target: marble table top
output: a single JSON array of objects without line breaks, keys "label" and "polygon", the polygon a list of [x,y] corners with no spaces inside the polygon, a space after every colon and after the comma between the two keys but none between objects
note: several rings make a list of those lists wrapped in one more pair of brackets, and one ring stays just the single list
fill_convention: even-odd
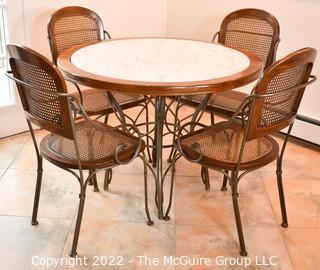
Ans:
[{"label": "marble table top", "polygon": [[218,44],[199,41],[176,39],[154,38],[139,38],[137,39],[128,39],[112,40],[84,47],[74,52],[71,57],[71,61],[74,66],[83,71],[102,76],[124,80],[152,82],[184,82],[208,80],[232,75],[242,71],[248,67],[250,63],[250,59],[244,54],[238,51]]}]

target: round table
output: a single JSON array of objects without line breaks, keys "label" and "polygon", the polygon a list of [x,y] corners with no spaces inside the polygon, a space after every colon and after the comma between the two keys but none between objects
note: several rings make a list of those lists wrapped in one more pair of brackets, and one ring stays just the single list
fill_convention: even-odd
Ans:
[{"label": "round table", "polygon": [[62,54],[58,60],[58,66],[68,78],[78,83],[88,86],[112,91],[133,94],[150,95],[155,97],[156,125],[156,135],[155,139],[157,152],[156,161],[156,181],[158,213],[158,218],[163,219],[163,177],[162,165],[163,131],[165,107],[165,97],[173,96],[216,93],[221,91],[225,91],[251,83],[259,77],[262,72],[262,63],[257,56],[246,51],[241,51],[219,44],[208,42],[192,40],[163,38],[133,38],[125,39],[108,40],[97,43],[91,43],[71,48]]}]

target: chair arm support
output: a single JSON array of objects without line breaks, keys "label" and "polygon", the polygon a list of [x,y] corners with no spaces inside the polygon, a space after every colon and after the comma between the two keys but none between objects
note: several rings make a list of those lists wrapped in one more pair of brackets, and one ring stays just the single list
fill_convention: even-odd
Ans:
[{"label": "chair arm support", "polygon": [[109,33],[107,32],[109,31],[103,30],[104,36],[106,37],[107,36],[110,40],[111,38],[111,37]]},{"label": "chair arm support", "polygon": [[131,124],[125,123],[115,127],[111,127],[99,125],[92,121],[85,111],[82,105],[78,103],[78,101],[72,96],[69,97],[70,101],[70,106],[76,110],[78,111],[76,113],[80,114],[85,120],[88,123],[95,129],[105,132],[110,132],[121,129],[124,133],[126,133],[132,137],[134,133],[138,139],[137,147],[133,156],[133,157],[128,160],[124,161],[119,160],[119,156],[120,152],[126,150],[128,146],[127,144],[119,144],[115,152],[115,158],[116,162],[120,165],[124,165],[129,163],[135,159],[139,154],[141,151],[142,144],[143,142],[141,133],[137,127]]},{"label": "chair arm support", "polygon": [[206,125],[200,123],[194,122],[189,122],[187,123],[186,123],[180,127],[176,136],[176,146],[181,155],[189,161],[194,163],[198,163],[202,160],[203,156],[200,145],[198,143],[194,143],[190,146],[195,150],[198,149],[199,151],[199,157],[198,157],[195,159],[191,159],[183,150],[181,144],[181,135],[182,131],[186,129],[187,126],[191,126],[192,127],[196,126],[207,127]]},{"label": "chair arm support", "polygon": [[273,64],[276,60],[276,56],[280,41],[282,40],[279,38],[276,43],[274,47],[274,51],[273,62],[272,60]]},{"label": "chair arm support", "polygon": [[83,104],[83,96],[80,88],[78,84],[72,80],[68,78],[64,77],[66,78],[64,78],[66,82],[67,81],[73,84],[77,90],[79,94],[80,98],[80,102],[82,106]]},{"label": "chair arm support", "polygon": [[213,36],[213,37],[211,41],[214,42],[215,42],[216,38],[219,36],[220,32],[219,30],[218,32],[216,32]]}]

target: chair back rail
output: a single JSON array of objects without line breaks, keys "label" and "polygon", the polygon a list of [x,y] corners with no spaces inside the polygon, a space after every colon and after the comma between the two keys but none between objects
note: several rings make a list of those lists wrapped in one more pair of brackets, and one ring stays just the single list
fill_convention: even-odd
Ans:
[{"label": "chair back rail", "polygon": [[256,9],[242,9],[233,12],[226,16],[222,22],[219,33],[218,42],[223,44],[242,49],[248,50],[256,54],[263,62],[265,69],[274,62],[277,47],[279,42],[280,28],[278,21],[274,16],[264,10]]},{"label": "chair back rail", "polygon": [[43,56],[29,48],[14,44],[8,44],[7,48],[9,56],[9,61],[14,78],[16,78],[16,83],[19,94],[27,119],[36,125],[49,131],[67,138],[73,139],[72,120],[69,109],[69,103],[67,93],[67,88],[63,76],[56,66]]},{"label": "chair back rail", "polygon": [[275,63],[266,70],[262,79],[257,84],[254,90],[254,97],[252,101],[251,111],[248,122],[248,133],[247,140],[251,140],[255,138],[270,134],[280,130],[292,124],[295,118],[308,81],[311,74],[312,69],[317,53],[315,49],[311,48],[303,48],[288,55]]},{"label": "chair back rail", "polygon": [[71,47],[94,41],[100,41],[105,39],[105,35],[103,23],[98,14],[89,9],[77,6],[69,6],[60,9],[53,13],[49,20],[47,27],[49,43],[53,61],[57,65],[57,59],[60,54]]}]

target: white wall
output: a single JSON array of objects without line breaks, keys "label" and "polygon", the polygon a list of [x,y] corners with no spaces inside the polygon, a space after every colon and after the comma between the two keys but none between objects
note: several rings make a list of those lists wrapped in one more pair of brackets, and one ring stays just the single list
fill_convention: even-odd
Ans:
[{"label": "white wall", "polygon": [[[25,131],[28,128],[26,123],[25,116],[20,100],[18,96],[17,92],[14,92],[16,102],[7,106],[0,107],[0,121],[1,125],[0,130],[0,138],[4,137]],[[23,30],[24,26],[22,18],[23,10],[23,0],[8,0],[8,25],[10,28],[9,31],[11,43],[12,42],[24,44],[24,32]],[[16,26],[12,28],[11,26]]]},{"label": "white wall", "polygon": [[[280,34],[281,40],[277,56],[278,59],[295,50],[309,46],[318,49],[318,58],[313,73],[319,76],[319,80],[308,88],[304,96],[299,113],[315,119],[320,120],[320,31],[320,0],[314,0],[231,0],[227,1],[223,0],[168,0],[167,13],[167,36],[174,37],[193,38],[203,40],[210,40],[215,32],[219,30],[220,24],[223,18],[232,11],[243,8],[258,8],[266,10],[271,13],[278,19],[280,26]],[[320,128],[302,123],[297,123],[293,131],[294,135],[299,136],[311,140],[320,144]]]},{"label": "white wall", "polygon": [[47,33],[46,27],[48,19],[53,12],[59,8],[66,6],[70,6],[75,5],[89,8],[97,12],[102,19],[106,28],[113,38],[136,36],[166,36],[166,2],[162,0],[84,0],[12,0],[15,1],[22,1],[24,8],[24,16],[20,16],[20,21],[16,21],[16,25],[13,26],[13,30],[17,27],[23,27],[25,32],[25,44],[38,51],[49,56],[49,47],[46,39]]}]

